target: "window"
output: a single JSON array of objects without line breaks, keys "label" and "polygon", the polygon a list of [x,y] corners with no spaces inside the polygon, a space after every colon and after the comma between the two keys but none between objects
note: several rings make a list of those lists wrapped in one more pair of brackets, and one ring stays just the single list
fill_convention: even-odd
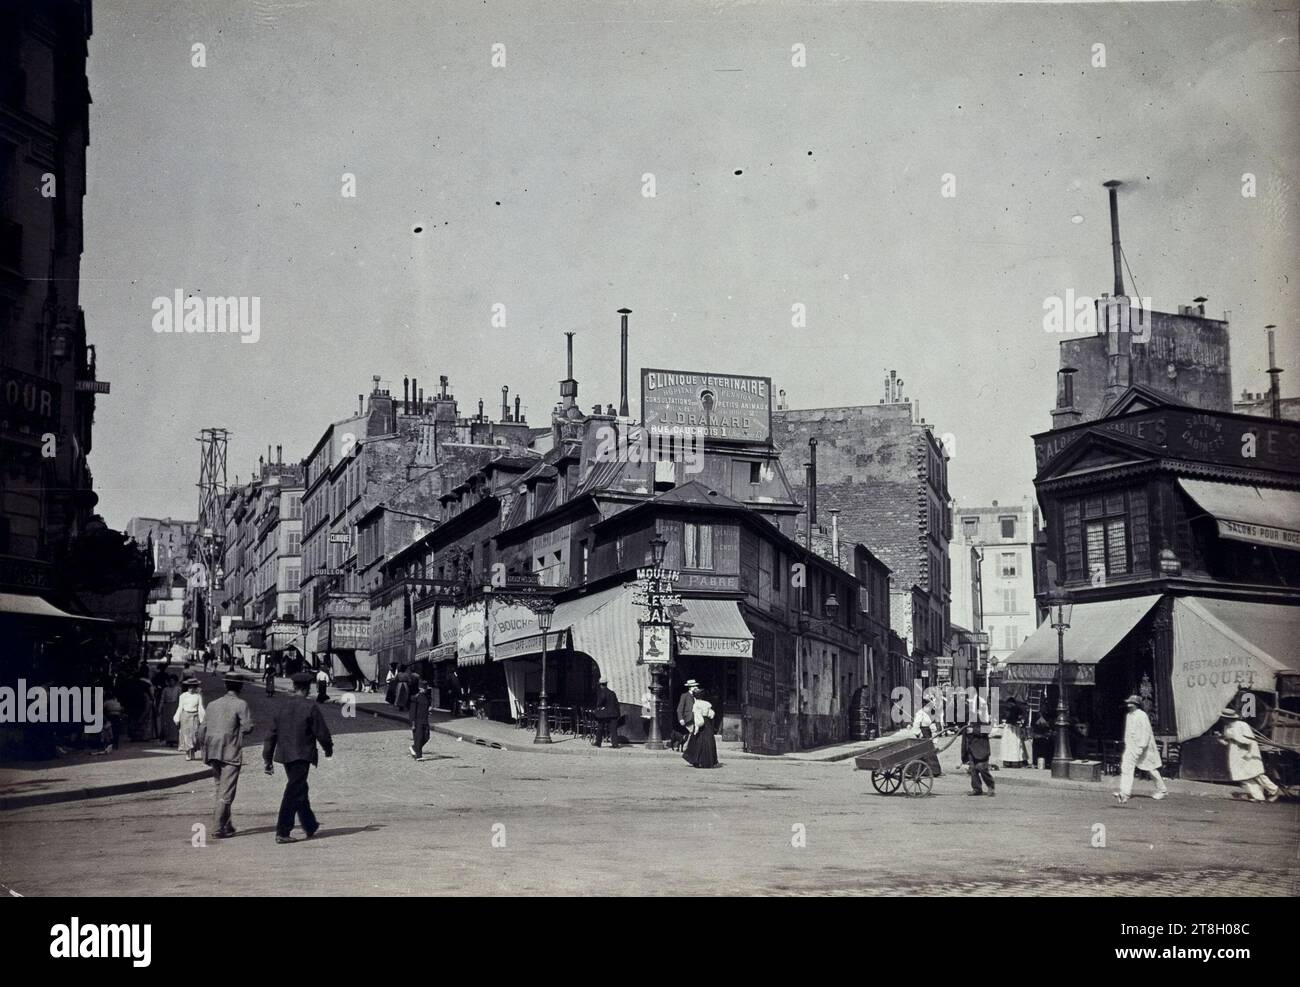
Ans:
[{"label": "window", "polygon": [[1014,650],[1019,644],[1019,635],[1018,628],[1014,625],[1005,625],[1003,629],[1004,633],[1004,649],[1009,650]]},{"label": "window", "polygon": [[295,556],[301,553],[301,532],[289,532],[286,554],[291,556]]},{"label": "window", "polygon": [[1009,552],[1000,553],[1000,575],[1003,577],[1014,577],[1018,575],[1018,563],[1019,557],[1018,553]]},{"label": "window", "polygon": [[757,462],[751,462],[749,465],[749,480],[750,484],[757,484],[761,482],[761,464]]},{"label": "window", "polygon": [[1093,573],[1101,571],[1108,575],[1128,573],[1127,542],[1124,519],[1120,517],[1100,521],[1088,522],[1085,527],[1085,534],[1088,572]]},{"label": "window", "polygon": [[683,525],[684,537],[684,568],[697,569],[713,569],[712,548],[712,526],[687,522]]},{"label": "window", "polygon": [[580,567],[579,574],[580,582],[585,584],[588,580],[590,553],[590,542],[583,539],[580,543]]},{"label": "window", "polygon": [[1003,612],[1012,613],[1017,610],[1016,603],[1016,591],[1013,587],[1012,589],[1002,589]]},{"label": "window", "polygon": [[774,593],[780,593],[782,586],[782,572],[783,560],[780,551],[774,545],[773,552],[772,586]]},{"label": "window", "polygon": [[1015,536],[1015,528],[1016,520],[1014,516],[1011,517],[1000,517],[1001,537],[1005,539],[1013,539]]},{"label": "window", "polygon": [[979,517],[962,517],[963,533],[967,539],[973,539],[978,536],[979,522]]}]

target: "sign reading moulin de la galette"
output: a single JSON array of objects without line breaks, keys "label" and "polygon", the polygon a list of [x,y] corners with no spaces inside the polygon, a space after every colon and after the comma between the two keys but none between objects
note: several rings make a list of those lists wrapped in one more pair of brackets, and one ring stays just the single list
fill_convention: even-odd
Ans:
[{"label": "sign reading moulin de la galette", "polygon": [[694,435],[712,439],[745,442],[767,442],[771,433],[771,379],[766,377],[650,369],[642,368],[641,376],[642,419],[650,433],[660,435]]}]

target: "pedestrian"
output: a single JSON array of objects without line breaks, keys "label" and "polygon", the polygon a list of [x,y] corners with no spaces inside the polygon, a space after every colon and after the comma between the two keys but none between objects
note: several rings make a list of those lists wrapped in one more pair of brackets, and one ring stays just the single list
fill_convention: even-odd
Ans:
[{"label": "pedestrian", "polygon": [[227,692],[207,707],[203,733],[202,759],[213,769],[215,800],[212,835],[216,838],[226,838],[234,835],[236,831],[232,823],[231,811],[243,762],[242,744],[244,736],[253,731],[254,723],[250,708],[240,695],[245,680],[241,676],[227,675],[224,680]]},{"label": "pedestrian", "polygon": [[410,704],[410,722],[412,730],[412,743],[409,749],[412,757],[417,761],[424,761],[423,749],[430,736],[429,716],[432,703],[432,691],[429,683],[417,675],[413,677],[416,691]]},{"label": "pedestrian", "polygon": [[1136,769],[1146,771],[1152,776],[1156,786],[1152,799],[1164,799],[1168,795],[1167,787],[1160,773],[1162,763],[1148,716],[1141,706],[1141,698],[1134,693],[1124,700],[1127,711],[1125,723],[1124,748],[1121,761],[1120,790],[1112,794],[1121,805],[1130,799]]},{"label": "pedestrian", "polygon": [[389,669],[386,675],[385,682],[386,686],[385,701],[391,705],[395,705],[398,674],[398,662],[392,661]]},{"label": "pedestrian", "polygon": [[693,678],[687,680],[684,685],[685,690],[680,697],[675,712],[677,726],[674,727],[673,738],[673,750],[684,750],[685,744],[692,731],[694,722],[693,707],[695,696],[700,690],[699,683]]},{"label": "pedestrian", "polygon": [[609,736],[612,750],[619,747],[618,726],[620,711],[617,695],[608,686],[607,677],[601,676],[598,683],[598,689],[593,711],[596,724],[596,734],[592,744],[597,748],[601,747],[604,739]]},{"label": "pedestrian", "polygon": [[1232,796],[1254,802],[1275,802],[1279,797],[1279,787],[1267,776],[1259,747],[1252,728],[1233,708],[1225,708],[1220,712],[1223,723],[1222,741],[1228,748],[1228,766],[1231,779],[1239,784],[1241,791]]},{"label": "pedestrian", "polygon": [[411,696],[410,677],[410,672],[403,670],[398,672],[395,682],[394,705],[400,711],[408,711]]},{"label": "pedestrian", "polygon": [[[123,733],[123,707],[114,690],[106,688],[104,703],[104,714],[106,722],[106,730],[111,732],[111,747],[114,751],[119,749]],[[109,745],[105,743],[105,751]]]},{"label": "pedestrian", "polygon": [[328,700],[327,690],[330,680],[329,674],[322,665],[315,677],[317,692],[316,702],[320,703],[324,703]]},{"label": "pedestrian", "polygon": [[182,692],[177,674],[167,675],[166,684],[160,694],[160,706],[159,719],[161,727],[161,738],[168,747],[177,748],[179,743],[179,733],[176,716]]},{"label": "pedestrian", "polygon": [[205,711],[199,688],[200,684],[198,678],[190,677],[180,683],[188,690],[179,697],[177,708],[172,719],[178,726],[178,746],[186,755],[187,760],[193,760],[198,746],[198,732],[205,719]]},{"label": "pedestrian", "polygon": [[1022,725],[1024,714],[1020,705],[1012,698],[1007,704],[1006,716],[1003,724],[1000,748],[1000,759],[1004,768],[1024,768],[1028,757],[1025,733]]},{"label": "pedestrian", "polygon": [[708,693],[698,689],[693,697],[692,712],[693,720],[691,726],[690,737],[685,746],[683,757],[693,768],[713,768],[718,766],[718,761],[715,737],[718,715]]},{"label": "pedestrian", "polygon": [[332,757],[333,746],[330,732],[318,705],[311,702],[308,696],[313,680],[312,672],[302,671],[291,677],[294,693],[277,706],[269,734],[264,743],[263,756],[265,773],[274,774],[273,761],[285,765],[286,785],[281,801],[276,827],[276,844],[297,842],[291,834],[296,816],[309,840],[320,827],[310,805],[308,780],[310,767],[318,763],[317,746],[323,749],[327,758]]},{"label": "pedestrian", "polygon": [[972,789],[968,794],[972,796],[984,795],[983,785],[987,785],[987,795],[991,797],[995,796],[995,784],[989,765],[991,750],[989,734],[987,725],[980,722],[977,715],[974,723],[969,723],[965,729],[967,740],[967,752],[970,762],[970,777]]},{"label": "pedestrian", "polygon": [[275,685],[276,671],[274,662],[267,661],[263,677],[266,696],[272,696],[275,694]]},{"label": "pedestrian", "polygon": [[1034,767],[1038,767],[1040,763],[1046,765],[1052,759],[1052,726],[1041,709],[1033,721],[1032,732],[1031,759]]},{"label": "pedestrian", "polygon": [[654,716],[654,696],[651,689],[648,685],[642,694],[641,703],[641,718],[643,726],[643,736],[649,739],[651,732],[651,722]]},{"label": "pedestrian", "polygon": [[912,725],[912,730],[915,736],[925,739],[933,738],[935,719],[931,712],[932,700],[923,700],[914,714]]}]

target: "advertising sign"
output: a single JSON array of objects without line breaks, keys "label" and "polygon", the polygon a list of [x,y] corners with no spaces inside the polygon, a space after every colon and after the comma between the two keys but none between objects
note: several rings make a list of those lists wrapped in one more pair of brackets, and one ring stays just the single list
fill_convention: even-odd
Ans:
[{"label": "advertising sign", "polygon": [[415,657],[419,659],[426,657],[432,650],[435,644],[434,622],[435,609],[431,607],[416,612]]},{"label": "advertising sign", "polygon": [[768,442],[771,434],[771,378],[698,372],[656,370],[643,368],[641,372],[642,419],[650,433],[656,435],[694,435],[713,440],[744,442]]},{"label": "advertising sign", "polygon": [[640,622],[641,638],[641,662],[650,665],[669,665],[671,654],[671,637],[672,625],[667,623],[651,622]]},{"label": "advertising sign", "polygon": [[479,601],[456,610],[457,624],[457,657],[459,665],[482,664],[486,659],[486,625],[483,601]]}]

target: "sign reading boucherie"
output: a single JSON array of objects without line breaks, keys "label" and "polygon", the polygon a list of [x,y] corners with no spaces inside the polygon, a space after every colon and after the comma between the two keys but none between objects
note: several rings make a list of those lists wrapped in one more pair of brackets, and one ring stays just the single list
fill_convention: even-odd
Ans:
[{"label": "sign reading boucherie", "polygon": [[766,442],[771,437],[771,378],[681,371],[671,371],[642,368],[641,376],[642,420],[652,435],[693,435],[711,439],[747,442]]}]

